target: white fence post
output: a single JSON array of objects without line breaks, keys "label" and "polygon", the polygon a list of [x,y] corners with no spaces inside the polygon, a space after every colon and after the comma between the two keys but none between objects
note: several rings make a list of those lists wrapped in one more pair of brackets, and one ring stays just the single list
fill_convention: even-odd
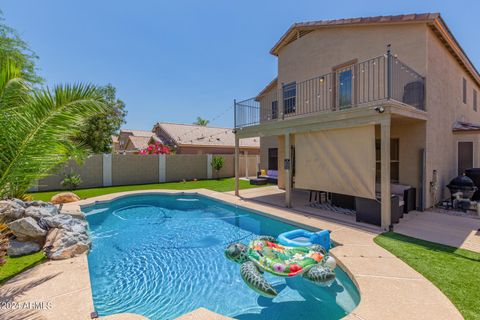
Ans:
[{"label": "white fence post", "polygon": [[211,166],[212,160],[212,154],[207,154],[207,179],[211,179],[213,178],[212,169],[212,164]]},{"label": "white fence post", "polygon": [[249,175],[248,168],[249,162],[248,151],[246,151],[244,152],[245,162],[245,176],[248,180]]},{"label": "white fence post", "polygon": [[103,185],[104,187],[108,186],[112,186],[112,154],[103,154]]},{"label": "white fence post", "polygon": [[160,156],[159,154],[159,183],[167,182],[166,181],[166,156],[165,154],[161,154]]}]

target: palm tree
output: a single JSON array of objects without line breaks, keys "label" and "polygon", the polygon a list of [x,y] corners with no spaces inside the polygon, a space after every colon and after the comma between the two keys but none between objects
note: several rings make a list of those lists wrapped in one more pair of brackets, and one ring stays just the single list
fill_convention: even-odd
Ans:
[{"label": "palm tree", "polygon": [[193,124],[201,126],[207,126],[209,122],[209,120],[201,118],[202,117],[197,117],[196,123],[195,121]]},{"label": "palm tree", "polygon": [[105,105],[96,86],[81,84],[56,86],[52,89],[34,89],[25,80],[20,78],[21,71],[12,60],[0,56],[0,198],[15,197],[23,197],[27,191],[35,182],[49,174],[56,167],[69,159],[85,155],[86,149],[81,141],[77,141],[71,138],[77,136],[80,130],[85,124],[87,120],[97,113],[105,110]]}]

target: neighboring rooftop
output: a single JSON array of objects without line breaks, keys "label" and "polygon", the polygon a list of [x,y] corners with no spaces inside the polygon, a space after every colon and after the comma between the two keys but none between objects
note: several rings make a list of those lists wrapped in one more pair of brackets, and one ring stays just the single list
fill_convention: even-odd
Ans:
[{"label": "neighboring rooftop", "polygon": [[147,148],[149,144],[149,142],[152,137],[153,133],[149,136],[133,136],[135,135],[129,136],[126,146],[130,145],[131,144],[135,150],[142,150]]},{"label": "neighboring rooftop", "polygon": [[[159,127],[178,145],[212,146],[229,147],[234,147],[235,143],[235,136],[231,128],[222,128],[205,126],[159,122],[154,126],[154,130]],[[240,139],[240,146],[243,147],[260,148],[259,138]]]},{"label": "neighboring rooftop", "polygon": [[324,20],[298,23],[294,23],[280,39],[270,51],[271,54],[277,56],[281,48],[312,31],[318,30],[323,28],[347,26],[378,25],[414,23],[426,23],[433,31],[459,63],[472,77],[480,85],[480,75],[475,67],[457,41],[444,21],[439,13],[422,13],[420,14],[410,14],[352,18],[346,19]]},{"label": "neighboring rooftop", "polygon": [[140,130],[122,129],[119,131],[122,133],[129,133],[133,135],[133,136],[144,137],[150,137],[154,134],[152,131]]}]

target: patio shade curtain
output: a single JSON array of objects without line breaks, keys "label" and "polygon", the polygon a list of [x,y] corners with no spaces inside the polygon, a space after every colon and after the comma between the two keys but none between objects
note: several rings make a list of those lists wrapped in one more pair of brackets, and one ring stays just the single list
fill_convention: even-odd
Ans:
[{"label": "patio shade curtain", "polygon": [[300,134],[295,135],[295,154],[296,159],[295,188],[325,191],[373,199],[375,198],[375,129],[374,125],[344,129],[336,129]]}]

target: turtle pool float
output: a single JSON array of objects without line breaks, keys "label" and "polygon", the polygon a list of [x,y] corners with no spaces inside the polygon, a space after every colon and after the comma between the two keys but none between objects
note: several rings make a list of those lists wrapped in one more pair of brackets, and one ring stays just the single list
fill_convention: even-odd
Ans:
[{"label": "turtle pool float", "polygon": [[286,277],[292,277],[300,275],[307,280],[323,286],[328,286],[335,280],[335,273],[333,270],[335,263],[334,257],[329,257],[327,252],[321,245],[314,245],[306,247],[291,247],[279,245],[275,237],[266,236],[262,236],[252,241],[247,245],[240,243],[235,243],[228,246],[225,250],[225,256],[232,261],[241,264],[240,269],[241,276],[245,283],[252,289],[261,295],[271,298],[276,296],[277,292],[272,285],[268,283],[262,275],[264,271],[268,272],[277,276]]}]

